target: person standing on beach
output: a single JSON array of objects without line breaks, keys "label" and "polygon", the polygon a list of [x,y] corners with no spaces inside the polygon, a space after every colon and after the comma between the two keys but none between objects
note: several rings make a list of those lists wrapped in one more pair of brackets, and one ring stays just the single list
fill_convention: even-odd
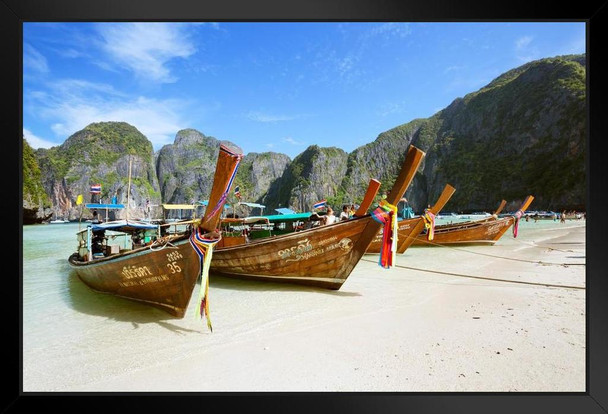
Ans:
[{"label": "person standing on beach", "polygon": [[566,214],[565,210],[563,210],[560,216],[560,221],[561,223],[565,223]]}]

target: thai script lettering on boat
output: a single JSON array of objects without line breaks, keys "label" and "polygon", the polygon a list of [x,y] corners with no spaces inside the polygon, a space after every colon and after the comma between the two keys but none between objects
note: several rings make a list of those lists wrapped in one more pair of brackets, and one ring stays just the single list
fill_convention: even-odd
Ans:
[{"label": "thai script lettering on boat", "polygon": [[345,252],[350,251],[353,246],[352,240],[348,238],[344,238],[337,242],[337,236],[333,236],[319,242],[318,247],[313,249],[312,245],[308,239],[298,241],[298,244],[287,249],[279,250],[277,253],[282,259],[288,262],[305,260],[336,249],[340,249]]},{"label": "thai script lettering on boat", "polygon": [[121,273],[125,279],[141,278],[147,275],[153,275],[148,266],[137,266],[131,265],[133,266],[124,266]]}]

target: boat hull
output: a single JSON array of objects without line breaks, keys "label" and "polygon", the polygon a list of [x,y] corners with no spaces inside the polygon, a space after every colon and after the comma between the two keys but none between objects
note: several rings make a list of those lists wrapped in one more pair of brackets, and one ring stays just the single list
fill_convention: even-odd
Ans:
[{"label": "boat hull", "polygon": [[295,283],[311,286],[336,290],[342,286],[365,251],[370,241],[377,232],[380,225],[368,215],[362,217],[284,235],[265,238],[238,245],[222,247],[214,250],[211,263],[210,272],[214,274],[245,279]]},{"label": "boat hull", "polygon": [[148,304],[163,310],[172,315],[180,318],[184,316],[186,310],[199,275],[200,267],[199,260],[187,238],[182,238],[161,249],[153,250],[148,247],[127,252],[120,255],[89,262],[78,261],[73,255],[69,260],[70,265],[82,282],[95,291]]},{"label": "boat hull", "polygon": [[443,226],[436,226],[433,240],[427,240],[427,234],[419,234],[414,240],[412,245],[417,246],[449,245],[466,244],[495,244],[514,223],[514,217],[492,218],[475,221],[451,224]]}]

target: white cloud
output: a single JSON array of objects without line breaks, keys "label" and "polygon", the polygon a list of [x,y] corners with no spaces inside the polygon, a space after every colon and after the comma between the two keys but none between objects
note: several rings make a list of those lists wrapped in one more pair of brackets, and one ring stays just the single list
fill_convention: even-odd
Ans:
[{"label": "white cloud", "polygon": [[294,120],[298,117],[296,116],[279,115],[269,114],[257,111],[251,111],[246,114],[247,118],[251,120],[256,122],[269,123]]},{"label": "white cloud", "polygon": [[377,112],[378,116],[385,117],[391,115],[400,113],[405,114],[405,107],[404,103],[394,102],[388,102],[381,105]]},{"label": "white cloud", "polygon": [[286,137],[281,140],[284,142],[286,142],[290,144],[298,146],[302,146],[306,144],[304,142],[298,141],[290,137]]},{"label": "white cloud", "polygon": [[448,74],[450,72],[457,72],[465,69],[466,67],[462,65],[453,65],[445,68],[443,72],[444,74]]},{"label": "white cloud", "polygon": [[517,39],[515,43],[515,46],[517,50],[520,50],[529,46],[533,39],[531,36],[524,36],[522,37]]},{"label": "white cloud", "polygon": [[163,83],[176,82],[176,77],[172,75],[167,63],[177,58],[187,58],[195,53],[196,49],[190,41],[187,31],[187,25],[176,23],[152,22],[141,22],[137,23],[101,23],[97,25],[97,29],[103,40],[102,48],[117,65],[124,67],[134,72],[137,77]]},{"label": "white cloud", "polygon": [[176,132],[187,125],[182,119],[181,115],[190,102],[173,99],[159,99],[140,96],[131,96],[118,92],[108,85],[72,79],[58,82],[52,85],[50,90],[45,93],[32,93],[28,102],[27,110],[48,121],[52,122],[51,128],[58,138],[63,140],[93,122],[111,121],[126,122],[134,126],[152,142],[154,148],[158,149],[163,145],[172,143]]},{"label": "white cloud", "polygon": [[49,71],[48,64],[46,58],[36,49],[30,45],[26,43],[23,49],[23,70],[25,75],[30,72],[45,73]]},{"label": "white cloud", "polygon": [[58,145],[58,144],[39,137],[35,135],[28,129],[24,128],[23,131],[23,135],[26,140],[31,147],[35,149],[42,148],[50,148]]},{"label": "white cloud", "polygon": [[412,33],[412,29],[409,23],[388,22],[375,27],[371,31],[371,35],[377,36],[405,38]]},{"label": "white cloud", "polygon": [[519,38],[515,42],[515,49],[516,57],[519,61],[523,63],[531,61],[537,59],[540,55],[538,48],[534,46],[533,37],[529,36],[524,36]]}]

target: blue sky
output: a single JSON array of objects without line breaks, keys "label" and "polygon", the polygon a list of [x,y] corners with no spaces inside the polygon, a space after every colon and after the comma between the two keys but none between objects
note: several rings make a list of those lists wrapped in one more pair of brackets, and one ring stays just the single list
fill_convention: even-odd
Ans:
[{"label": "blue sky", "polygon": [[208,136],[235,142],[245,153],[272,151],[284,153],[293,158],[311,145],[336,146],[348,152],[375,139],[382,132],[415,119],[430,117],[457,98],[479,89],[504,72],[533,60],[567,54],[585,53],[585,24],[581,22],[418,22],[414,23],[368,22],[219,22],[174,23],[168,22],[92,22],[44,23],[26,22],[23,26],[23,131],[28,143],[35,148],[47,148],[61,144],[71,135],[94,121],[124,121],[133,125],[151,141],[155,150],[172,143],[179,129],[193,128]]}]

